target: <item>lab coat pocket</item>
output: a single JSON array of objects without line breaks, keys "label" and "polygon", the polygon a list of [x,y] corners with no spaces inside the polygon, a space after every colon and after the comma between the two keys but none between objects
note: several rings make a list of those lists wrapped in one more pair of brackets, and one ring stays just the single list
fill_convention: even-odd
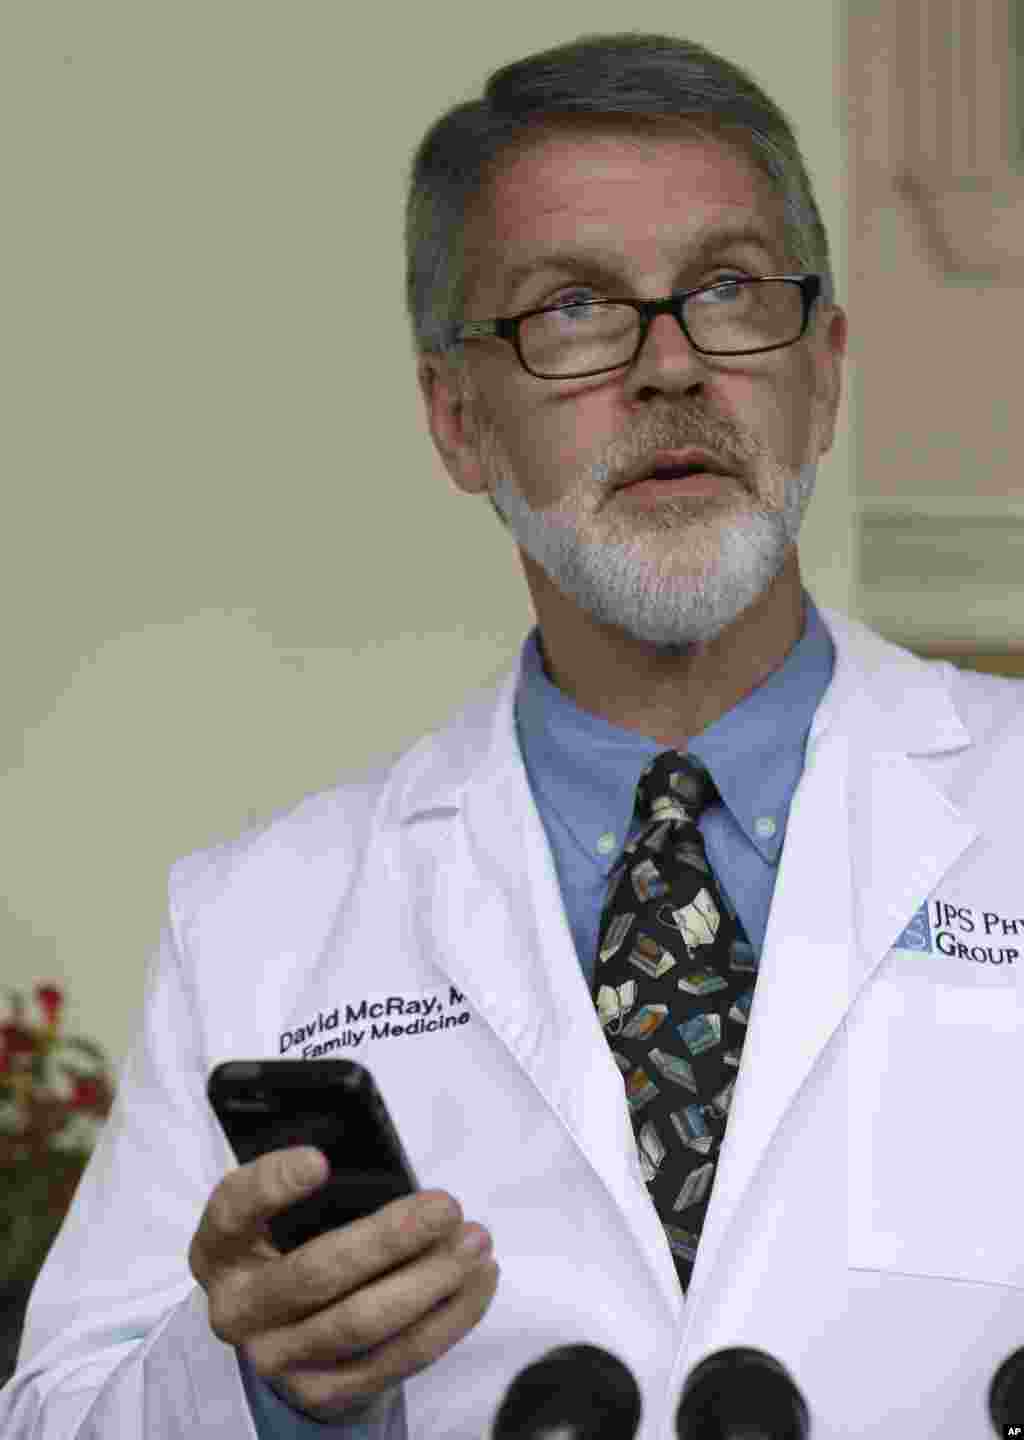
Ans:
[{"label": "lab coat pocket", "polygon": [[848,1020],[848,1263],[850,1267],[1024,1287],[1024,1231],[1019,1214],[1024,1185],[1019,1109],[1024,1061],[1024,1011],[1015,985],[947,984],[912,976],[870,980],[852,1008]]}]

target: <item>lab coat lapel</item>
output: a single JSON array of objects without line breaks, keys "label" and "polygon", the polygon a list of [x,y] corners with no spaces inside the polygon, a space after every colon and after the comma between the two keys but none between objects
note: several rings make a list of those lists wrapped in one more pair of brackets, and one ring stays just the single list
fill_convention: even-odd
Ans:
[{"label": "lab coat lapel", "polygon": [[743,1199],[782,1119],[853,1002],[921,904],[979,833],[931,780],[918,758],[962,749],[971,742],[954,709],[942,673],[896,649],[854,622],[822,609],[837,649],[834,678],[811,727],[803,775],[794,796],[730,1116],[688,1298],[688,1326],[699,1324],[701,1297],[710,1291],[733,1246],[727,1244],[729,1227],[743,1211]]},{"label": "lab coat lapel", "polygon": [[[422,822],[405,828],[417,897],[412,909],[425,951],[462,993],[561,1120],[620,1209],[675,1321],[681,1321],[683,1300],[665,1236],[642,1179],[621,1076],[604,1035],[573,942],[548,841],[532,795],[514,728],[514,673],[506,679],[490,720],[486,746],[480,728],[459,722],[438,740],[448,749],[452,761],[447,783],[417,784],[401,806],[408,819],[418,810]],[[429,816],[442,824],[421,823]]]}]

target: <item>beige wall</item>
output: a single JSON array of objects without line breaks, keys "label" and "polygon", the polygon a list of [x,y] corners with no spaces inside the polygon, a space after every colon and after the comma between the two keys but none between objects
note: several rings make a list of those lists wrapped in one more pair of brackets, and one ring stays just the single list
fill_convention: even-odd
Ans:
[{"label": "beige wall", "polygon": [[850,10],[848,41],[850,139],[847,196],[850,231],[858,237],[849,295],[862,354],[871,359],[861,372],[858,442],[859,578],[863,617],[891,638],[917,649],[956,654],[1010,650],[998,668],[1023,673],[1024,607],[1020,582],[1024,534],[1024,411],[1020,403],[1020,324],[1024,311],[1024,166],[1016,115],[1016,94],[1024,79],[1012,62],[1013,16],[1024,11],[1018,0],[859,0]]},{"label": "beige wall", "polygon": [[[0,92],[5,96],[2,387],[4,702],[0,710],[0,806],[5,904],[0,907],[0,981],[25,987],[50,978],[70,990],[69,1027],[98,1038],[120,1064],[134,1030],[146,963],[162,923],[169,863],[411,741],[512,660],[533,617],[517,554],[486,503],[457,493],[433,450],[422,412],[402,306],[402,182],[413,147],[440,110],[475,93],[494,66],[585,32],[631,28],[690,35],[748,67],[789,112],[802,141],[834,249],[839,303],[846,303],[843,107],[839,82],[841,0],[607,3],[381,5],[355,8],[323,0],[192,0],[146,7],[96,3],[16,6],[0,10]],[[852,589],[850,368],[836,447],[822,465],[804,547],[806,575],[820,602],[850,608]]]}]

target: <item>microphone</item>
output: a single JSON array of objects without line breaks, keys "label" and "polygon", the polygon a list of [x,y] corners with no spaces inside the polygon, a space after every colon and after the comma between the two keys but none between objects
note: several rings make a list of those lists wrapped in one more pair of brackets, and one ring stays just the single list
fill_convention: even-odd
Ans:
[{"label": "microphone", "polygon": [[520,1372],[507,1391],[496,1416],[489,1440],[634,1440],[641,1417],[641,1395],[636,1381],[628,1367],[608,1351],[586,1343],[556,1348]]},{"label": "microphone", "polygon": [[710,1354],[693,1369],[683,1389],[676,1422],[678,1440],[808,1440],[810,1429],[809,1409],[794,1382],[780,1362],[762,1350],[745,1347],[729,1347]]},{"label": "microphone", "polygon": [[989,1390],[988,1401],[989,1412],[997,1435],[1001,1437],[1006,1433],[1006,1426],[1024,1426],[1024,1348],[1019,1348],[1010,1354],[1002,1363],[995,1373]]}]

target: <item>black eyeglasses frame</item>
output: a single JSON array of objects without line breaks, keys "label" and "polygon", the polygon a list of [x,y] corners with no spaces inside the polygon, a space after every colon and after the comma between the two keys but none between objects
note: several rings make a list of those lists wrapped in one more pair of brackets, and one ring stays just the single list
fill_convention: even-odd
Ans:
[{"label": "black eyeglasses frame", "polygon": [[[495,337],[513,343],[521,367],[533,377],[553,380],[576,379],[626,368],[635,362],[644,344],[651,321],[659,314],[674,314],[690,345],[699,353],[727,357],[765,353],[794,345],[806,334],[813,305],[823,289],[822,277],[818,274],[788,275],[742,276],[717,281],[659,299],[641,300],[623,297],[603,297],[599,303],[613,303],[629,305],[639,313],[640,330],[636,349],[630,360],[579,375],[540,376],[526,364],[521,349],[519,331],[520,323],[534,315],[561,309],[569,309],[588,302],[572,301],[562,305],[546,306],[509,316],[460,323],[453,326],[443,347],[448,350],[467,340]],[[715,351],[703,349],[694,342],[683,319],[683,305],[693,296],[722,286],[782,280],[799,285],[803,304],[803,318],[800,332],[792,341],[747,351]]]}]

